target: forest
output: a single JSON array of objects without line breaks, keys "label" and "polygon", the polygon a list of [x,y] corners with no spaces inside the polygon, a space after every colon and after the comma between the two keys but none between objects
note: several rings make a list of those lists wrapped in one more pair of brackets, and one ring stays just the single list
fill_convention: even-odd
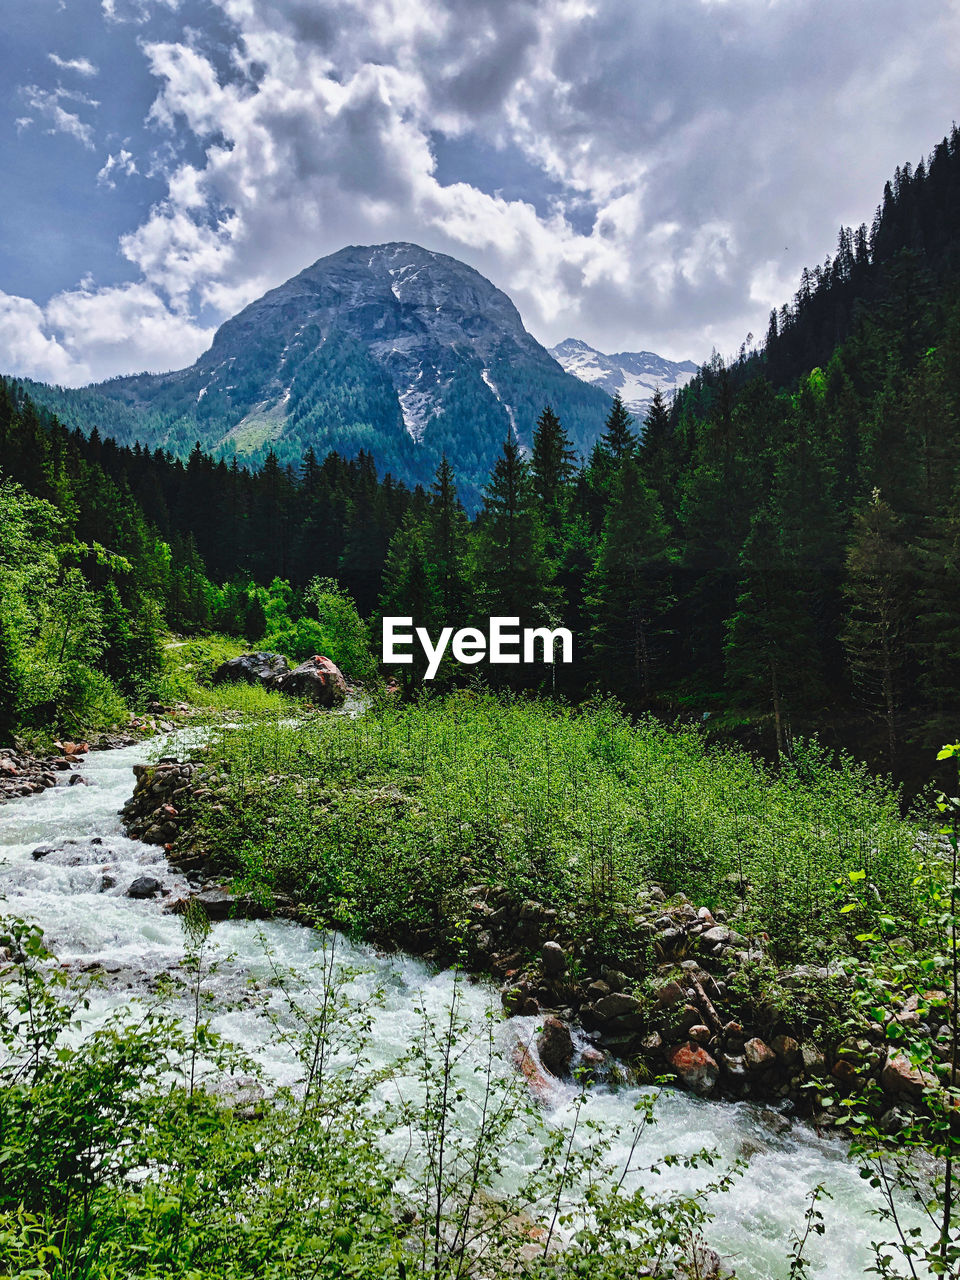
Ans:
[{"label": "forest", "polygon": [[[403,613],[432,630],[499,614],[571,629],[578,659],[572,666],[486,669],[487,681],[578,698],[611,692],[630,712],[701,723],[706,731],[784,759],[811,734],[911,784],[925,775],[931,750],[955,733],[960,684],[955,658],[960,640],[960,518],[957,506],[960,429],[960,300],[955,209],[960,205],[960,136],[955,129],[923,164],[898,169],[869,228],[841,231],[836,256],[803,276],[794,302],[772,315],[765,344],[727,363],[716,356],[669,405],[659,395],[640,423],[616,400],[590,456],[576,457],[563,423],[544,406],[529,457],[508,438],[472,519],[459,499],[456,474],[444,459],[430,487],[409,488],[377,473],[370,454],[305,456],[298,468],[270,456],[257,472],[193,451],[187,460],[67,429],[12,378],[0,386],[0,455],[3,473],[0,670],[5,692],[3,729],[80,724],[91,706],[158,696],[160,633],[226,633],[303,658],[324,636],[307,588],[315,579],[334,579],[378,637],[380,615]],[[421,684],[423,669],[403,667],[395,673],[411,695]],[[440,671],[441,686],[468,678],[450,662]]]}]

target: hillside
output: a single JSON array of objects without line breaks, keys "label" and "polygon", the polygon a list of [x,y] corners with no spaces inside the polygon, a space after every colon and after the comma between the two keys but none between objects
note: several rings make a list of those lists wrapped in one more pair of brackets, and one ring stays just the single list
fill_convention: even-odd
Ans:
[{"label": "hillside", "polygon": [[565,421],[577,451],[587,453],[597,437],[610,404],[605,393],[574,378],[527,332],[512,301],[479,273],[453,258],[404,242],[368,247],[349,247],[320,260],[243,310],[219,329],[209,350],[190,368],[165,374],[125,377],[73,392],[30,384],[32,397],[87,434],[93,426],[121,442],[164,446],[184,457],[198,439],[207,451],[258,465],[272,449],[280,462],[298,464],[308,447],[321,459],[334,449],[349,458],[368,450],[380,471],[410,484],[428,482],[444,452],[456,470],[465,502],[475,507],[483,482],[508,433],[529,450],[537,413],[549,402]]}]

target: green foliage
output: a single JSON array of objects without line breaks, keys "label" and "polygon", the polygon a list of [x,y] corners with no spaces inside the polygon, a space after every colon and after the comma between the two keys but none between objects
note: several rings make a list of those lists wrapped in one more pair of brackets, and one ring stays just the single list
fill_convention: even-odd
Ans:
[{"label": "green foliage", "polygon": [[917,926],[915,825],[900,818],[898,795],[848,759],[835,760],[815,744],[797,744],[795,760],[775,775],[739,752],[710,750],[696,730],[668,731],[650,719],[633,726],[612,703],[587,706],[576,712],[558,705],[463,692],[398,706],[389,700],[358,718],[319,718],[294,730],[275,723],[221,736],[217,749],[228,764],[229,802],[204,818],[204,843],[229,859],[238,855],[241,874],[316,905],[328,921],[361,933],[431,930],[454,941],[458,924],[450,908],[464,882],[507,885],[519,901],[533,897],[559,909],[576,935],[605,940],[597,945],[644,945],[631,923],[639,897],[651,881],[692,894],[698,902],[740,910],[738,929],[766,931],[779,960],[822,958],[823,951],[847,954],[845,922],[833,916],[835,878],[867,866],[909,931]]}]

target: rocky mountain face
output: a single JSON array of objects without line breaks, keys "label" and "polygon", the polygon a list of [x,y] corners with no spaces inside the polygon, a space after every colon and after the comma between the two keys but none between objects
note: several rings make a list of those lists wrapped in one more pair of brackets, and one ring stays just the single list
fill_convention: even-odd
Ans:
[{"label": "rocky mountain face", "polygon": [[568,373],[601,388],[611,396],[618,393],[628,409],[641,420],[658,386],[667,399],[694,376],[699,366],[690,361],[674,362],[650,352],[622,352],[606,356],[579,339],[569,338],[549,350],[551,354]]},{"label": "rocky mountain face", "polygon": [[308,446],[321,458],[334,449],[348,456],[369,449],[380,468],[409,483],[429,482],[444,451],[455,468],[465,500],[475,502],[508,432],[529,448],[538,412],[549,402],[565,424],[578,450],[588,452],[610,407],[607,394],[569,374],[526,330],[512,301],[478,272],[455,259],[405,242],[367,247],[349,247],[319,261],[247,307],[219,329],[209,350],[190,368],[169,374],[129,376],[61,396],[61,404],[50,404],[70,423],[119,438],[186,452],[198,438],[205,448],[257,464],[273,449],[281,462],[298,463]]}]

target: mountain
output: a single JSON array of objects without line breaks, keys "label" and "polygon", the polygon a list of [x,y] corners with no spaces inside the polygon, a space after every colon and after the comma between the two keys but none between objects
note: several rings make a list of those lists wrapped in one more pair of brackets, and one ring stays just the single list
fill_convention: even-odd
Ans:
[{"label": "mountain", "polygon": [[550,353],[567,372],[586,382],[600,387],[611,396],[618,393],[628,409],[640,418],[644,415],[658,385],[666,398],[684,385],[696,374],[698,366],[690,361],[674,362],[647,351],[634,353],[624,352],[608,355],[598,351],[579,339],[569,338],[550,349]]},{"label": "mountain", "polygon": [[184,455],[198,439],[207,450],[257,464],[272,450],[282,463],[299,463],[307,447],[322,458],[334,449],[349,457],[368,449],[381,469],[408,483],[429,482],[444,451],[454,467],[467,505],[474,504],[508,433],[529,449],[538,412],[549,403],[561,418],[578,450],[587,453],[600,431],[610,403],[604,392],[573,377],[527,332],[513,302],[480,273],[453,258],[406,242],[366,247],[351,246],[322,259],[250,305],[219,328],[209,350],[190,368],[166,374],[123,377],[74,392],[31,386],[31,394],[59,414],[65,422],[130,443],[163,446]]}]

